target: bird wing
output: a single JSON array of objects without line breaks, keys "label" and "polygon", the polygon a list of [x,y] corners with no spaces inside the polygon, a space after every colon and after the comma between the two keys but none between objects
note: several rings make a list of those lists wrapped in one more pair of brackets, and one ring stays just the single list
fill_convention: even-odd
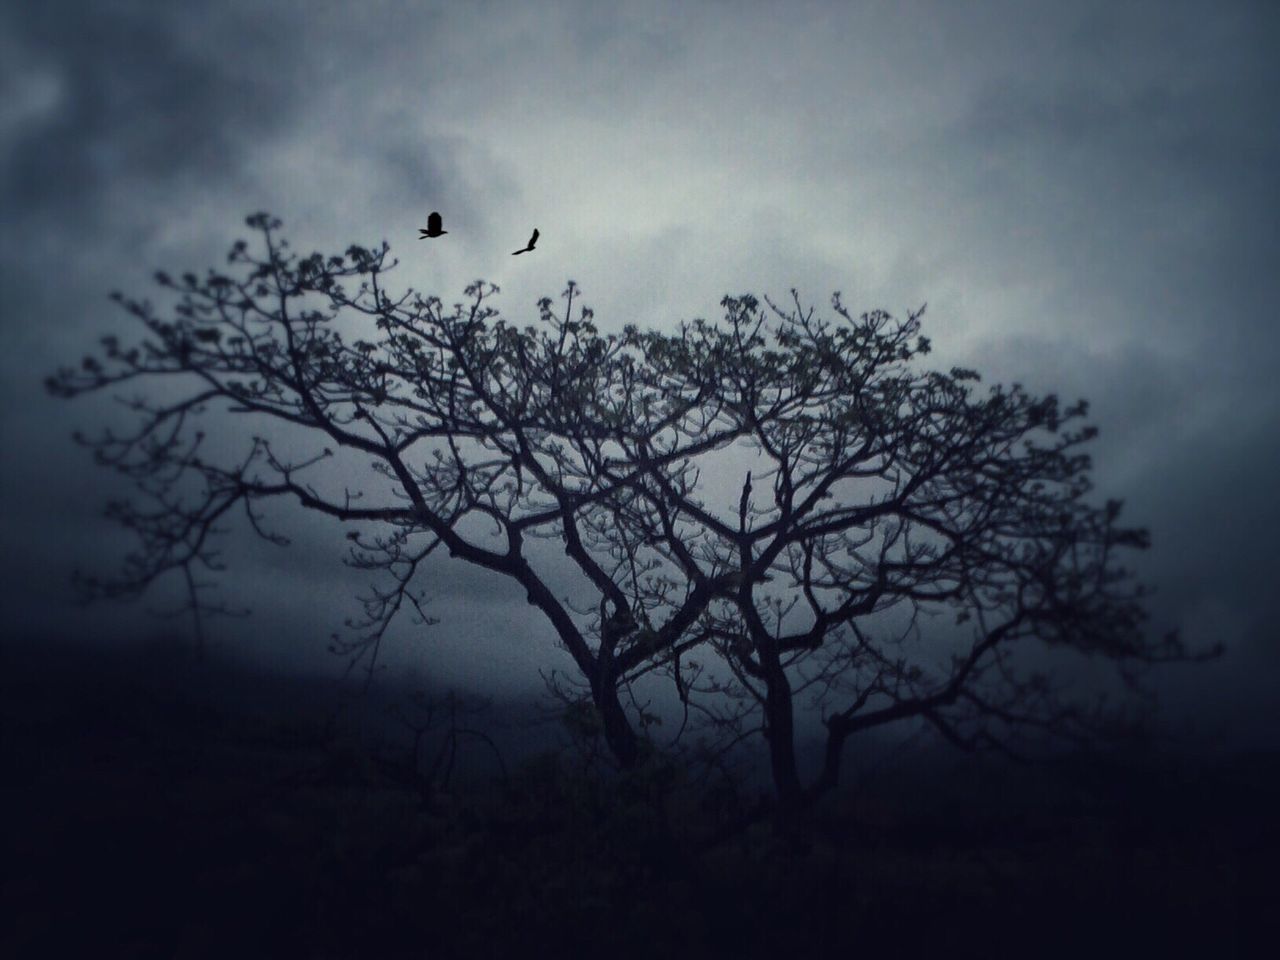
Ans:
[{"label": "bird wing", "polygon": [[528,244],[528,248],[532,250],[539,236],[539,232],[537,228],[535,228]]},{"label": "bird wing", "polygon": [[442,228],[442,218],[440,213],[436,212],[432,212],[429,216],[428,221],[428,231],[432,233],[439,233]]}]

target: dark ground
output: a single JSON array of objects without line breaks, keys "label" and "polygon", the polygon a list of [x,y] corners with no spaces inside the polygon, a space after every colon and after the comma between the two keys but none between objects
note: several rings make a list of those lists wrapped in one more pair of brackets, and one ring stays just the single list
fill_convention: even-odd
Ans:
[{"label": "dark ground", "polygon": [[[0,954],[6,957],[197,957],[818,956],[1276,956],[1280,758],[1274,755],[1078,757],[1027,767],[951,753],[888,765],[817,810],[803,850],[777,840],[765,824],[696,856],[674,827],[709,828],[729,802],[724,792],[683,789],[680,771],[654,769],[631,781],[583,775],[569,756],[549,753],[555,730],[533,725],[520,741],[498,733],[510,775],[504,782],[489,748],[474,736],[460,741],[460,765],[448,789],[425,795],[408,779],[402,727],[386,719],[386,707],[407,693],[383,683],[382,699],[358,709],[341,683],[277,678],[156,649],[126,656],[53,644],[3,648],[3,919]],[[422,768],[428,767],[444,727],[427,734]],[[484,729],[483,713],[466,722]]]}]

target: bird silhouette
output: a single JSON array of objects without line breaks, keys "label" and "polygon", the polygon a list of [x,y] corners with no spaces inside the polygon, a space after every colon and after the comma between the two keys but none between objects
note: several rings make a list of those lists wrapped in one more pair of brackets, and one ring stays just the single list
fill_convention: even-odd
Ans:
[{"label": "bird silhouette", "polygon": [[432,212],[428,218],[428,224],[426,228],[419,228],[420,235],[418,239],[431,238],[440,236],[449,232],[442,229],[442,218],[440,213],[436,212]]},{"label": "bird silhouette", "polygon": [[539,231],[535,228],[529,241],[526,247],[520,250],[515,251],[512,255],[518,255],[527,252],[533,251],[539,236]]}]

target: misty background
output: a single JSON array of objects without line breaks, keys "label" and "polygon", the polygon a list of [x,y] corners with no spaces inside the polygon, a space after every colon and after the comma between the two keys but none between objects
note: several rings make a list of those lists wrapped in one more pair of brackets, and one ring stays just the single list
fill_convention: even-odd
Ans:
[{"label": "misty background", "polygon": [[[401,263],[387,282],[455,301],[476,277],[498,284],[501,313],[523,326],[573,278],[603,331],[720,318],[720,297],[747,292],[826,306],[836,289],[855,312],[881,307],[900,317],[925,302],[931,366],[972,365],[985,379],[1091,401],[1097,498],[1123,497],[1128,521],[1151,528],[1154,546],[1134,564],[1154,590],[1152,630],[1179,628],[1194,646],[1226,643],[1227,655],[1210,665],[1166,667],[1155,676],[1174,727],[1209,744],[1280,746],[1273,678],[1280,662],[1273,598],[1280,470],[1280,328],[1273,309],[1280,296],[1279,14],[1271,3],[633,3],[614,8],[592,3],[229,2],[218,4],[0,3],[0,445],[0,599],[6,643],[16,652],[75,640],[125,646],[190,627],[150,616],[176,599],[162,586],[137,605],[74,606],[73,569],[109,574],[130,543],[100,512],[125,487],[70,441],[73,429],[131,422],[101,394],[64,402],[45,395],[42,378],[92,351],[103,334],[134,340],[142,329],[107,300],[112,289],[164,303],[151,274],[221,267],[249,212],[275,213],[295,251],[334,253],[387,240]],[[210,646],[268,669],[333,676],[344,666],[325,651],[369,576],[345,567],[343,529],[281,502],[269,514],[294,545],[275,549],[239,529],[227,542],[222,596],[255,616],[210,623]],[[479,692],[518,696],[543,690],[537,669],[567,664],[519,591],[497,577],[440,557],[426,569],[434,628],[402,621],[383,646],[382,663]],[[446,238],[415,240],[431,209],[443,212]],[[535,225],[542,233],[535,253],[512,259]]]}]

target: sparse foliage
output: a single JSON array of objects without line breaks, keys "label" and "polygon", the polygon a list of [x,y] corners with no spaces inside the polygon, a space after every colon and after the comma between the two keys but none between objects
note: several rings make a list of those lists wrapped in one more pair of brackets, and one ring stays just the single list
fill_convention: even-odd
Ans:
[{"label": "sparse foliage", "polygon": [[[149,332],[136,348],[105,339],[102,354],[49,379],[49,389],[62,397],[163,380],[169,386],[128,400],[139,424],[131,433],[83,439],[99,460],[137,481],[140,498],[108,509],[139,537],[140,548],[116,578],[83,580],[91,595],[135,596],[167,571],[183,571],[196,612],[216,610],[193,573],[219,569],[215,538],[231,511],[243,510],[255,532],[277,544],[261,510],[269,500],[286,499],[350,525],[350,563],[385,577],[336,649],[371,662],[390,622],[406,607],[427,621],[417,574],[436,550],[510,578],[552,627],[576,670],[552,681],[624,768],[642,764],[662,718],[636,691],[642,678],[667,678],[682,708],[670,744],[697,726],[725,746],[764,734],[779,804],[793,811],[836,784],[846,741],[861,730],[919,717],[958,745],[1011,747],[1020,731],[1087,737],[1105,717],[1072,703],[1023,654],[1040,643],[1113,659],[1132,675],[1144,664],[1188,655],[1175,636],[1150,641],[1143,630],[1143,597],[1117,553],[1147,546],[1146,532],[1119,526],[1120,503],[1089,505],[1086,407],[999,386],[979,393],[973,370],[921,371],[915,361],[930,350],[916,312],[899,321],[880,311],[854,315],[834,296],[828,320],[801,305],[727,296],[723,324],[694,320],[673,329],[601,334],[571,281],[560,313],[544,298],[536,325],[521,328],[501,318],[490,302],[498,288],[476,281],[452,308],[411,290],[393,298],[386,286],[390,249],[352,246],[341,256],[291,254],[277,221],[261,213],[247,221],[262,237],[260,252],[239,240],[228,257],[235,274],[156,276],[174,300],[171,311],[115,295]],[[210,454],[197,423],[213,412],[284,428],[289,444],[249,430],[239,457]],[[572,602],[554,592],[529,547],[539,537],[559,543],[592,601]],[[796,758],[796,700],[823,711],[826,761],[806,783]],[[336,490],[328,470],[341,457],[359,457],[374,466],[376,487]]]}]

